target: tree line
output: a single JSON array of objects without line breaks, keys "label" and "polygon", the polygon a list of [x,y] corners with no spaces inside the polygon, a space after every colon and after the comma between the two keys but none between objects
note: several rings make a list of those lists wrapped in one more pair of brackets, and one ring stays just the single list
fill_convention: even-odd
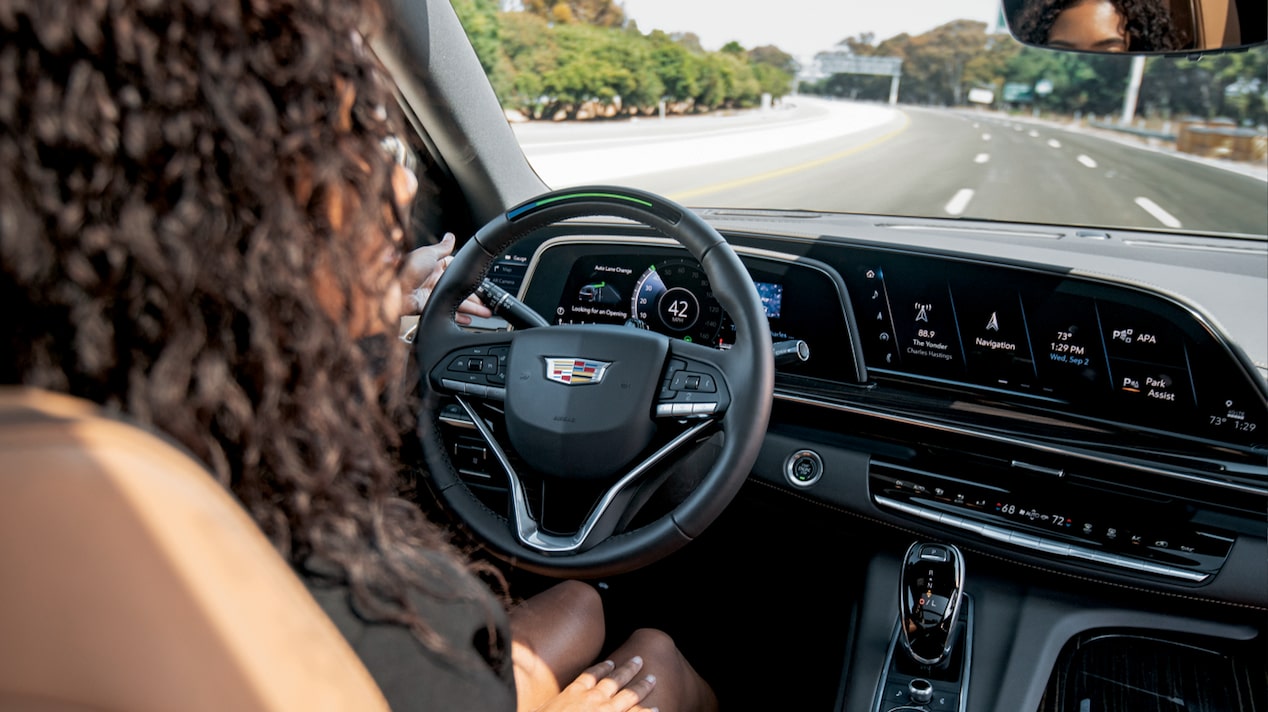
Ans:
[{"label": "tree line", "polygon": [[533,118],[564,118],[647,115],[657,112],[663,100],[668,113],[693,113],[758,105],[764,93],[778,98],[791,92],[798,67],[792,56],[771,45],[747,49],[733,42],[716,51],[705,51],[694,33],[670,34],[657,30],[644,35],[613,0],[522,0],[522,9],[503,11],[498,0],[451,0],[503,107]]},{"label": "tree line", "polygon": [[[997,108],[1006,108],[1004,87],[1009,83],[1032,89],[1043,80],[1050,92],[1025,97],[1026,107],[1036,103],[1041,111],[1067,115],[1119,115],[1131,70],[1131,58],[1123,56],[1056,52],[1024,47],[1006,34],[989,34],[985,23],[958,19],[920,35],[903,34],[878,42],[872,33],[845,38],[838,47],[856,55],[899,57],[903,62],[898,101],[905,103],[952,106],[968,104],[968,92],[976,87],[993,91]],[[1268,122],[1268,52],[1262,47],[1248,51],[1207,56],[1195,61],[1186,57],[1148,57],[1138,100],[1138,114],[1171,120],[1194,116],[1205,119],[1228,118],[1240,124],[1261,125]],[[890,78],[854,75],[836,75],[800,85],[802,92],[867,100],[886,101],[890,90]]]}]

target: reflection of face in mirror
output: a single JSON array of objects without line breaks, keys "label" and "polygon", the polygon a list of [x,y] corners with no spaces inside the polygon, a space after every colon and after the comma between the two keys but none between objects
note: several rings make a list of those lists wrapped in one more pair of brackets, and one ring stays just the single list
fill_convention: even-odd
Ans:
[{"label": "reflection of face in mirror", "polygon": [[1128,50],[1128,38],[1125,32],[1125,20],[1110,0],[1084,0],[1066,9],[1057,16],[1048,34],[1047,43],[1050,47],[1083,51],[1124,52]]},{"label": "reflection of face in mirror", "polygon": [[1170,13],[1164,0],[1028,0],[1017,21],[1017,38],[1029,44],[1071,50],[1099,52],[1149,51],[1165,51],[1181,49]]}]

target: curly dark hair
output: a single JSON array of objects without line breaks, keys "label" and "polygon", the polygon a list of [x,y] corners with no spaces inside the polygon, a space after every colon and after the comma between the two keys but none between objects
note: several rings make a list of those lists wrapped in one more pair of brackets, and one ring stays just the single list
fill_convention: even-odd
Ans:
[{"label": "curly dark hair", "polygon": [[[403,391],[404,348],[376,368],[349,328],[353,299],[346,297],[339,315],[314,297],[314,279],[332,279],[342,292],[384,302],[388,285],[360,274],[367,246],[383,251],[401,234],[400,216],[391,212],[393,159],[382,144],[401,125],[398,105],[360,31],[382,22],[371,0],[0,0],[0,300],[0,382],[46,388],[86,398],[169,435],[198,457],[239,500],[283,555],[296,567],[315,559],[335,563],[346,576],[358,612],[404,625],[435,650],[447,648],[410,603],[409,591],[492,600],[477,591],[430,584],[435,567],[464,559],[444,532],[401,495],[403,482],[397,456],[409,409]],[[470,562],[479,575],[492,567]]]},{"label": "curly dark hair", "polygon": [[1090,1],[1110,1],[1125,20],[1124,31],[1128,39],[1128,50],[1133,51],[1172,51],[1182,49],[1183,43],[1164,0],[1028,0],[1019,15],[1017,34],[1018,39],[1025,43],[1042,46],[1047,44],[1051,29],[1060,14],[1071,7]]}]

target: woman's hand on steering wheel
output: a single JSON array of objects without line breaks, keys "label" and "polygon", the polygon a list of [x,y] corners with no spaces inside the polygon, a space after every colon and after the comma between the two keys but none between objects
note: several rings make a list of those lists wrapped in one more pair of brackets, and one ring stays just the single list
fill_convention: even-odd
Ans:
[{"label": "woman's hand on steering wheel", "polygon": [[[447,232],[439,242],[417,248],[403,257],[399,281],[401,285],[402,317],[421,314],[435,287],[448,265],[453,260],[452,254],[456,241],[453,233]],[[460,324],[467,325],[472,322],[471,316],[491,317],[493,313],[476,295],[471,295],[460,304],[454,319]]]}]

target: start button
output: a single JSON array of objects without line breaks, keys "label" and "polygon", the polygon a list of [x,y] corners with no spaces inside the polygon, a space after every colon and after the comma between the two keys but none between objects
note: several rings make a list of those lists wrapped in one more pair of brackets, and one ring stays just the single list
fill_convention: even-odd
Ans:
[{"label": "start button", "polygon": [[823,463],[819,455],[811,450],[799,450],[789,455],[785,460],[784,472],[787,480],[793,485],[799,487],[809,487],[819,480],[823,472]]}]

